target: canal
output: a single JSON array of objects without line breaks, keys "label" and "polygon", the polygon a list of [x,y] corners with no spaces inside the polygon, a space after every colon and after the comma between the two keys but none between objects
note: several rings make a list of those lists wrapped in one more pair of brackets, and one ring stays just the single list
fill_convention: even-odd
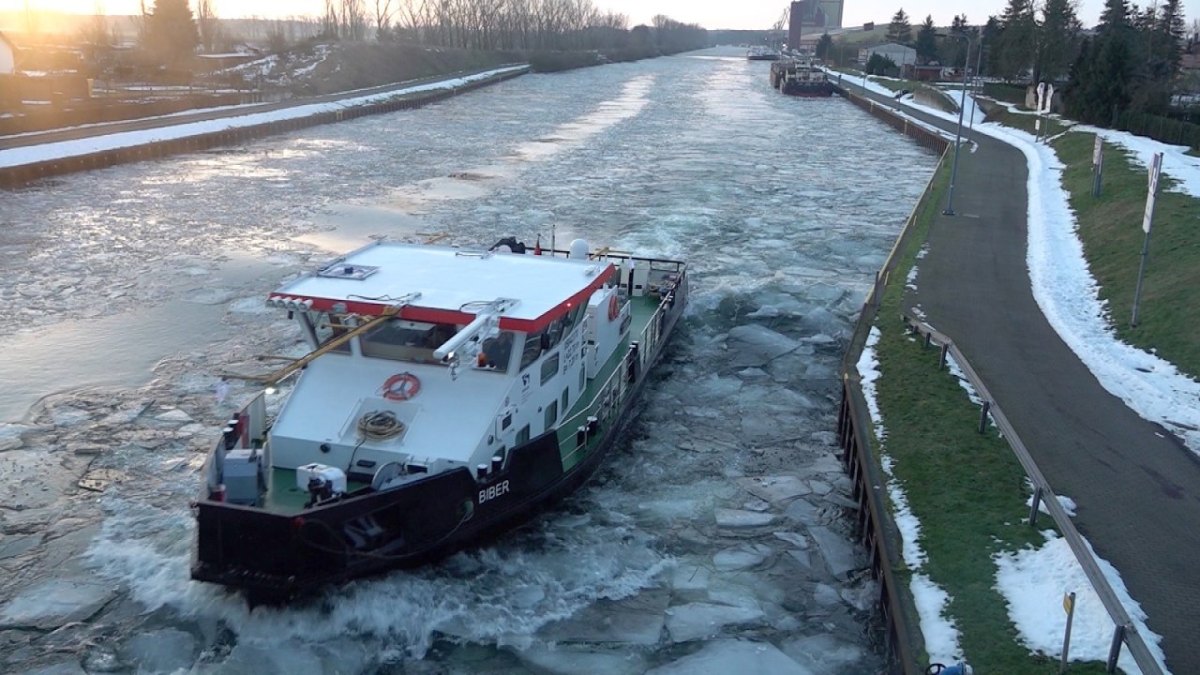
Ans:
[{"label": "canal", "polygon": [[[847,481],[834,455],[839,359],[872,278],[934,168],[936,158],[842,99],[788,99],[768,87],[768,63],[746,61],[740,49],[715,50],[552,75],[524,76],[429,107],[305,130],[240,146],[73,175],[0,195],[0,351],[0,669],[11,672],[75,664],[90,672],[353,673],[398,672],[686,672],[733,663],[758,672],[876,672],[870,605],[877,592],[851,536]],[[248,610],[239,599],[187,578],[198,467],[227,413],[253,391],[235,382],[226,396],[216,395],[221,371],[261,372],[257,354],[298,354],[300,335],[261,300],[284,279],[376,237],[484,246],[505,235],[547,243],[552,231],[560,246],[580,236],[595,246],[688,258],[692,266],[693,304],[647,396],[647,408],[593,482],[552,513],[490,546],[423,569],[357,582],[292,608]]]}]

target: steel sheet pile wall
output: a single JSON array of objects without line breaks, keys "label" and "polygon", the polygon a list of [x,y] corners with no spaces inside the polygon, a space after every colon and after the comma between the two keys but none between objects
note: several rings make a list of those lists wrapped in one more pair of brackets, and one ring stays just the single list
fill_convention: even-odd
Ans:
[{"label": "steel sheet pile wall", "polygon": [[920,145],[937,153],[941,154],[951,145],[951,141],[939,134],[899,114],[887,106],[865,97],[853,93],[840,87],[835,87],[835,91],[857,106],[904,134],[912,138]]},{"label": "steel sheet pile wall", "polygon": [[80,171],[102,168],[119,164],[157,158],[178,153],[193,152],[219,146],[232,145],[271,135],[290,132],[311,126],[344,121],[360,117],[416,108],[524,74],[527,70],[516,70],[453,88],[416,94],[408,98],[355,106],[305,117],[266,123],[169,140],[10,167],[0,168],[0,188],[13,188],[45,178]]},{"label": "steel sheet pile wall", "polygon": [[[901,540],[885,499],[886,482],[871,440],[871,419],[856,365],[861,355],[878,310],[881,294],[909,241],[918,209],[932,191],[932,176],[876,277],[873,288],[866,300],[841,367],[843,392],[838,421],[838,435],[844,467],[852,480],[854,497],[859,503],[857,522],[860,538],[869,555],[873,575],[880,585],[879,608],[886,632],[885,637],[892,672],[913,675],[922,672],[916,657],[924,649],[917,615],[910,592],[900,586],[901,578],[895,571],[903,568],[900,557]],[[942,153],[943,159],[950,144],[946,139],[900,117],[885,107],[839,89],[839,93],[925,147]]]}]

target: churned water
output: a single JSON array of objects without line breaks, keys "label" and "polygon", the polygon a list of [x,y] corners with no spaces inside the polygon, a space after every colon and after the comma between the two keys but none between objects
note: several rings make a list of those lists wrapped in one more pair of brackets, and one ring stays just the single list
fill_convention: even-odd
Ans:
[{"label": "churned water", "polygon": [[[97,672],[231,673],[686,672],[870,673],[883,667],[874,649],[871,603],[878,592],[849,533],[851,501],[834,455],[838,360],[866,291],[936,160],[845,101],[788,99],[768,88],[766,63],[747,62],[736,49],[712,51],[551,75],[526,76],[427,108],[312,129],[236,147],[71,176],[2,196],[0,238],[5,273],[0,286],[0,533],[0,669],[10,673],[55,666]],[[221,370],[262,371],[255,355],[296,353],[299,333],[260,301],[281,279],[376,237],[486,245],[507,234],[547,243],[553,229],[560,246],[577,237],[623,250],[687,257],[692,267],[693,305],[645,399],[645,411],[592,483],[551,513],[493,545],[428,567],[353,583],[296,607],[249,611],[237,597],[187,579],[198,468],[223,418],[253,392],[237,383],[222,402],[213,393]]]}]

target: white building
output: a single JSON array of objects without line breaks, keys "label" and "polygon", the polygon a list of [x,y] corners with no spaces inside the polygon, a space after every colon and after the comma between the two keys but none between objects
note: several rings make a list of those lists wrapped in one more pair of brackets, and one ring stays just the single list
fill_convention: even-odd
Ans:
[{"label": "white building", "polygon": [[7,74],[13,74],[16,70],[16,46],[0,31],[0,75]]},{"label": "white building", "polygon": [[916,50],[910,47],[894,43],[887,43],[878,46],[860,50],[859,55],[859,61],[860,65],[865,65],[872,55],[878,54],[891,60],[898,66],[902,68],[906,65],[916,64]]}]

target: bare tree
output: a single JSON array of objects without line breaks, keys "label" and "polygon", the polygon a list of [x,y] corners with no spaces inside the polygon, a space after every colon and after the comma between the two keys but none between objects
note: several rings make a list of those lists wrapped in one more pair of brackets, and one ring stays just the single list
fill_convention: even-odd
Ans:
[{"label": "bare tree", "polygon": [[339,20],[340,25],[339,34],[343,39],[354,41],[361,41],[365,39],[367,22],[364,0],[341,0],[341,4]]},{"label": "bare tree", "polygon": [[392,8],[392,0],[374,0],[374,9],[376,36],[377,39],[386,34],[391,24],[394,11]]},{"label": "bare tree", "polygon": [[196,12],[197,16],[197,26],[199,31],[201,46],[205,52],[212,53],[219,42],[221,37],[221,28],[211,0],[197,0]]}]

